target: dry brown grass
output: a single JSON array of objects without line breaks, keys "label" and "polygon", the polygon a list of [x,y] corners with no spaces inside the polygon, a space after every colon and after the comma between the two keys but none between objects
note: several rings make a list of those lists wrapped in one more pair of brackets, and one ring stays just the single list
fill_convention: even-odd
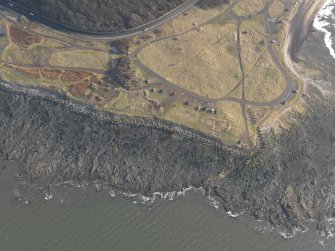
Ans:
[{"label": "dry brown grass", "polygon": [[240,71],[238,61],[236,54],[236,45],[235,36],[236,24],[226,24],[224,25],[211,25],[205,26],[203,31],[193,31],[181,36],[179,36],[177,40],[171,39],[166,40],[155,43],[143,49],[139,55],[140,60],[147,66],[171,82],[191,91],[207,97],[218,98],[225,95],[236,85],[240,78]]},{"label": "dry brown grass", "polygon": [[216,16],[217,16],[224,11],[227,7],[227,5],[223,5],[215,8],[211,8],[207,10],[198,7],[194,7],[187,12],[187,13],[176,18],[167,23],[160,28],[158,34],[167,36],[181,33],[189,30],[195,27],[194,24],[200,25],[210,19]]},{"label": "dry brown grass", "polygon": [[242,97],[242,83],[238,83],[238,86],[235,86],[233,90],[226,95],[229,97],[231,97],[241,99]]},{"label": "dry brown grass", "polygon": [[264,20],[264,15],[262,14],[255,16],[250,19],[244,21],[242,25],[245,28],[252,29],[258,33],[262,36],[267,36],[265,29]]},{"label": "dry brown grass", "polygon": [[136,91],[128,92],[120,89],[117,97],[112,101],[104,105],[104,108],[110,109],[117,113],[130,115],[130,116],[134,115],[139,116],[137,115],[144,116],[153,116],[159,112],[161,106],[159,102],[148,99],[146,91]]},{"label": "dry brown grass", "polygon": [[266,49],[266,44],[264,38],[257,32],[247,24],[242,24],[241,27],[241,34],[240,38],[241,46],[241,57],[243,66],[246,73],[250,71],[261,55]]},{"label": "dry brown grass", "polygon": [[37,45],[38,46],[31,46],[31,47],[27,49],[23,49],[20,47],[14,44],[8,46],[2,55],[3,60],[11,63],[22,64],[30,65],[38,63],[42,57],[44,57],[48,55],[50,51],[50,49],[48,48]]},{"label": "dry brown grass", "polygon": [[243,133],[244,131],[244,124],[243,120],[241,107],[238,103],[230,102],[220,102],[217,104],[218,112],[218,116],[221,120],[223,119],[227,121],[228,121],[229,126],[226,131],[224,137],[229,138],[234,142],[236,142]]},{"label": "dry brown grass", "polygon": [[180,104],[176,103],[170,104],[170,106],[166,108],[164,112],[161,116],[163,118],[188,127],[193,128],[210,135],[221,139],[228,143],[235,143],[239,138],[243,132],[244,128],[241,110],[240,105],[236,103],[230,102],[219,102],[217,105],[219,112],[218,114],[213,114],[206,112],[200,112],[195,110],[189,106],[184,106]]},{"label": "dry brown grass", "polygon": [[12,68],[16,70],[20,73],[30,77],[37,78],[41,77],[41,74],[39,69],[38,68],[28,67],[14,67]]},{"label": "dry brown grass", "polygon": [[276,18],[280,16],[283,12],[284,11],[284,7],[283,3],[279,2],[281,1],[275,0],[271,5],[269,11],[269,16],[272,18]]},{"label": "dry brown grass", "polygon": [[255,65],[255,66],[251,72],[245,80],[245,88],[246,98],[253,101],[262,102],[271,101],[277,97],[284,91],[286,84],[285,80],[282,76],[280,72],[273,63],[271,58],[269,54],[264,54],[260,59]]},{"label": "dry brown grass", "polygon": [[257,123],[253,125],[254,128],[258,126],[258,124],[262,122],[265,119],[269,112],[270,108],[258,106],[247,106],[247,115],[250,121],[250,115],[254,117],[254,121]]},{"label": "dry brown grass", "polygon": [[85,81],[71,85],[70,88],[70,92],[75,96],[80,96],[78,97],[86,96],[88,93],[89,81],[87,80]]},{"label": "dry brown grass", "polygon": [[260,11],[264,8],[264,1],[262,0],[241,0],[233,9],[236,15],[241,16],[247,16],[256,13]]},{"label": "dry brown grass", "polygon": [[65,67],[72,67],[83,68],[98,69],[107,70],[109,66],[108,65],[111,59],[111,58],[108,52],[99,51],[79,50],[71,50],[67,51],[61,51],[53,53],[50,57],[49,60],[50,65]]},{"label": "dry brown grass", "polygon": [[45,78],[55,80],[55,79],[59,79],[61,74],[62,74],[62,71],[58,70],[57,70],[42,68],[41,71],[42,76]]},{"label": "dry brown grass", "polygon": [[75,82],[80,81],[86,78],[92,77],[93,75],[92,73],[83,71],[74,71],[66,70],[65,72],[64,70],[61,76],[61,80],[67,82]]}]

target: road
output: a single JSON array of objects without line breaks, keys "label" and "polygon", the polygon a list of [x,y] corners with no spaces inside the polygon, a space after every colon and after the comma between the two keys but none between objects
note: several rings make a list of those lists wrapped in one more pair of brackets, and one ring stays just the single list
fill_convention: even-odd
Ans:
[{"label": "road", "polygon": [[285,63],[288,68],[299,78],[306,82],[305,77],[300,74],[296,69],[293,62],[297,59],[295,54],[307,35],[310,27],[315,17],[318,12],[322,7],[327,0],[306,0],[299,9],[297,13],[292,21],[289,26],[284,45],[283,46],[283,51]]},{"label": "road", "polygon": [[[265,5],[263,10],[265,27],[266,33],[270,35],[267,39],[267,45],[268,51],[274,63],[285,79],[287,85],[284,91],[280,96],[273,100],[268,102],[259,102],[247,100],[245,99],[244,90],[244,79],[241,80],[243,94],[241,99],[228,97],[223,97],[219,99],[212,99],[201,96],[186,90],[170,82],[144,65],[138,60],[137,55],[144,46],[136,49],[131,55],[132,60],[145,72],[157,79],[165,85],[169,87],[168,91],[176,90],[177,92],[186,93],[189,97],[199,101],[205,105],[209,105],[217,101],[229,101],[238,103],[242,105],[267,106],[271,107],[280,105],[280,103],[288,101],[292,96],[292,91],[297,88],[295,83],[290,78],[278,58],[272,47],[278,45],[271,44],[272,36],[268,12],[269,12],[269,7],[273,1],[269,0],[265,1]],[[113,33],[97,33],[81,31],[58,23],[38,14],[30,15],[28,14],[32,11],[22,6],[15,4],[12,6],[9,5],[9,1],[4,0],[0,0],[0,4],[17,12],[25,15],[32,19],[44,24],[49,27],[55,29],[69,33],[73,36],[90,40],[118,40],[142,34],[163,24],[180,15],[191,8],[199,2],[199,0],[192,0],[188,1],[157,19],[146,24],[129,30]],[[239,1],[234,1],[222,16],[227,15]],[[157,42],[161,40],[171,38],[169,37],[165,37],[152,41],[152,43]],[[207,25],[210,21],[214,21],[216,17],[215,17],[203,24],[203,25]],[[243,73],[243,67],[240,60],[240,67]],[[289,67],[292,71],[292,67],[288,64]]]},{"label": "road", "polygon": [[[96,33],[80,31],[53,21],[44,16],[34,14],[33,16],[29,15],[30,10],[20,5],[15,4],[11,7],[8,1],[4,0],[0,0],[0,4],[1,4],[21,14],[23,14],[51,28],[69,33],[73,36],[90,40],[118,40],[142,34],[163,24],[180,15],[191,8],[199,2],[199,0],[192,0],[188,1],[157,19],[146,24],[129,30],[113,33]],[[258,102],[246,100],[244,94],[244,89],[243,87],[243,96],[241,99],[226,97],[219,99],[222,101],[230,101],[239,103],[243,106],[247,105],[262,106],[278,106],[280,103],[288,101],[292,96],[292,90],[296,89],[295,83],[289,78],[284,68],[281,64],[277,56],[272,47],[274,45],[269,42],[272,38],[268,12],[269,12],[269,7],[273,0],[265,1],[265,5],[263,11],[265,20],[264,20],[266,32],[270,35],[267,41],[267,47],[273,61],[285,79],[287,85],[283,93],[275,99],[269,102]],[[168,91],[176,90],[179,93],[187,93],[189,97],[199,101],[208,106],[218,100],[207,98],[186,90],[170,82],[144,65],[137,59],[137,55],[144,46],[136,49],[132,54],[131,58],[142,70],[159,80],[167,86],[169,86]],[[223,15],[227,15],[239,1],[234,1]],[[151,42],[156,42],[170,37],[163,37]],[[244,87],[244,79],[241,82]],[[208,20],[207,22],[202,25],[208,25]],[[241,69],[243,72],[243,65]],[[212,19],[215,20],[216,16]]]},{"label": "road", "polygon": [[[238,103],[242,106],[250,105],[254,106],[273,107],[281,105],[281,103],[289,101],[293,96],[292,91],[297,89],[296,83],[290,78],[285,67],[281,63],[272,46],[279,46],[270,42],[273,38],[273,36],[270,25],[271,23],[269,19],[269,8],[273,0],[265,1],[264,9],[257,14],[264,13],[264,20],[265,30],[268,35],[266,39],[267,46],[267,50],[277,68],[285,79],[286,85],[285,89],[276,99],[266,102],[259,102],[246,99],[244,89],[244,71],[240,56],[240,49],[239,38],[240,34],[237,34],[237,53],[239,57],[240,66],[242,73],[242,79],[240,82],[242,85],[243,94],[241,98],[227,97],[223,97],[218,99],[214,99],[202,96],[181,87],[167,80],[146,66],[138,59],[138,55],[143,48],[148,45],[143,45],[138,47],[131,53],[130,57],[139,68],[162,83],[168,91],[175,90],[178,92],[186,94],[185,96],[198,101],[199,105],[210,106],[214,103],[220,101],[229,101]],[[165,37],[161,37],[150,42],[152,44],[164,40],[169,39],[183,35],[194,30],[196,28],[193,28],[183,33]],[[235,1],[225,12],[220,15],[224,16],[230,16],[233,8],[238,1]],[[238,23],[246,20],[251,17],[243,17],[237,18]],[[211,24],[207,20],[204,24],[200,24],[199,27]]]},{"label": "road", "polygon": [[[272,30],[274,24],[269,17],[269,9],[274,0],[266,0],[262,10],[249,16],[241,17],[235,16],[232,12],[233,7],[240,1],[236,0],[228,7],[226,11],[218,16],[212,18],[204,23],[199,25],[198,27],[204,26],[215,22],[218,17],[229,17],[234,19],[237,23],[237,50],[242,78],[237,86],[242,85],[242,97],[238,98],[226,96],[216,99],[205,97],[172,83],[152,70],[141,62],[138,58],[140,51],[148,45],[141,45],[131,52],[130,57],[136,66],[157,82],[150,86],[162,89],[164,88],[164,93],[177,93],[169,96],[168,98],[180,101],[191,101],[192,105],[203,106],[210,108],[214,108],[215,104],[220,101],[228,101],[238,103],[242,109],[242,114],[245,125],[245,137],[249,138],[248,126],[246,110],[247,105],[255,106],[270,107],[278,106],[290,100],[294,95],[292,91],[297,89],[296,83],[291,77],[285,65],[281,62],[279,53],[274,49],[279,43],[273,42],[275,33]],[[285,90],[276,98],[268,102],[259,102],[246,99],[244,86],[245,76],[241,57],[240,30],[240,24],[256,15],[262,15],[264,16],[264,25],[266,37],[266,42],[267,52],[271,57],[274,64],[285,80],[286,84]],[[163,24],[180,15],[192,7],[200,1],[198,0],[190,0],[159,18],[139,27],[130,30],[113,33],[92,33],[79,31],[56,23],[42,16],[34,15],[31,18],[50,27],[59,30],[76,37],[91,40],[105,40],[109,41],[122,39],[142,34]],[[293,35],[297,38],[297,33],[292,35],[293,26],[295,31],[304,26],[303,22],[297,22],[294,18],[290,23],[289,35],[287,36],[283,47],[284,49],[285,64],[291,71],[295,73],[290,61],[286,60],[290,57],[290,50],[294,49],[291,42],[294,41]],[[20,6],[9,6],[7,1],[0,0],[0,4],[4,2],[12,9],[22,14],[29,15],[30,10]],[[195,30],[197,28],[193,27],[182,33],[160,38],[150,41],[150,44],[182,35]],[[310,6],[306,4],[299,10],[309,9]]]},{"label": "road", "polygon": [[197,4],[200,0],[190,0],[181,5],[160,17],[150,22],[132,29],[127,30],[118,32],[106,32],[104,33],[100,32],[98,33],[81,31],[74,28],[59,23],[44,16],[36,14],[30,15],[32,11],[28,9],[23,6],[15,4],[12,6],[9,5],[10,2],[5,0],[0,0],[0,4],[19,13],[28,17],[33,20],[41,23],[51,28],[64,32],[70,33],[74,36],[79,38],[93,40],[108,40],[108,41],[124,39],[141,34],[158,27],[173,19],[178,16],[179,16]]}]

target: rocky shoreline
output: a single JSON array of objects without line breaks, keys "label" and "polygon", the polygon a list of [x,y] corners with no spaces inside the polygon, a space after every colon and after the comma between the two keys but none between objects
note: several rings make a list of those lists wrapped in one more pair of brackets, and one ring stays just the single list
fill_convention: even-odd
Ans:
[{"label": "rocky shoreline", "polygon": [[149,196],[157,192],[179,191],[189,187],[203,187],[208,195],[218,200],[225,210],[239,213],[244,212],[275,226],[280,226],[292,231],[296,228],[305,229],[305,221],[314,220],[320,222],[319,226],[324,226],[325,219],[334,216],[335,191],[334,186],[335,150],[335,131],[333,127],[335,115],[335,107],[332,100],[308,100],[311,109],[289,130],[276,137],[271,131],[263,135],[265,149],[261,151],[248,152],[202,143],[195,138],[179,135],[179,129],[169,130],[154,127],[114,123],[103,119],[103,115],[99,113],[100,121],[70,109],[60,102],[44,98],[38,98],[22,93],[14,93],[0,89],[0,107],[0,157],[10,160],[19,160],[24,162],[21,172],[29,176],[34,183],[53,184],[74,181],[84,182],[97,181],[118,191]]},{"label": "rocky shoreline", "polygon": [[[275,227],[282,227],[294,233],[295,229],[306,229],[306,222],[317,221],[320,231],[327,233],[327,219],[335,216],[335,127],[335,101],[331,98],[304,97],[308,106],[305,115],[296,114],[296,121],[289,130],[283,129],[281,135],[275,135],[271,130],[261,133],[262,147],[251,150],[244,150],[223,144],[217,140],[184,127],[163,121],[145,118],[132,118],[95,110],[91,106],[69,99],[65,94],[61,95],[40,89],[30,89],[12,84],[0,83],[0,159],[23,161],[20,172],[30,178],[32,183],[57,184],[70,181],[85,182],[97,181],[110,188],[124,193],[137,194],[152,197],[156,192],[165,193],[182,190],[189,187],[204,188],[206,195],[215,198],[227,212],[246,213]],[[295,53],[297,44],[291,44],[295,37],[291,37],[286,47]],[[298,36],[297,30],[293,26],[291,36]],[[288,53],[287,59],[296,56]]]}]

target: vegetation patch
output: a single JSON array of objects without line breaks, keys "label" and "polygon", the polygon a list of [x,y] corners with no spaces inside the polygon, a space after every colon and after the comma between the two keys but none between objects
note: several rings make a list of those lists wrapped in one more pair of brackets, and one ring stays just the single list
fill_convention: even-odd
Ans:
[{"label": "vegetation patch", "polygon": [[31,45],[41,43],[42,39],[41,37],[27,32],[13,25],[10,25],[8,29],[9,30],[9,34],[11,41],[17,45],[22,48],[29,48]]},{"label": "vegetation patch", "polygon": [[190,10],[184,15],[179,16],[167,23],[161,27],[157,28],[154,32],[157,36],[166,36],[183,33],[192,29],[196,29],[200,27],[209,21],[209,20],[219,18],[221,13],[226,9],[228,5],[220,5],[220,6],[208,9],[201,8],[199,7],[195,7]]},{"label": "vegetation patch", "polygon": [[92,77],[93,75],[92,73],[83,71],[78,71],[72,70],[74,71],[67,70],[63,71],[63,72],[61,76],[61,80],[67,82],[75,82],[80,81],[86,78]]},{"label": "vegetation patch", "polygon": [[233,9],[236,15],[241,16],[248,16],[252,14],[255,14],[261,11],[264,7],[264,1],[262,0],[241,0]]},{"label": "vegetation patch", "polygon": [[111,58],[108,52],[101,51],[87,50],[67,50],[65,51],[58,51],[52,54],[49,59],[49,64],[51,65],[63,67],[74,67],[81,68],[96,69],[107,70],[109,69],[109,65]]},{"label": "vegetation patch", "polygon": [[241,57],[242,63],[244,67],[245,72],[249,72],[252,69],[262,53],[266,50],[266,42],[262,36],[256,31],[248,25],[243,23],[241,26],[241,33],[240,37],[241,49]]},{"label": "vegetation patch", "polygon": [[259,102],[267,102],[272,100],[278,97],[284,90],[286,86],[285,80],[278,69],[274,64],[269,54],[264,54],[256,64],[251,72],[245,80],[245,87],[246,99]]},{"label": "vegetation patch", "polygon": [[6,49],[2,56],[2,59],[10,63],[17,64],[32,65],[36,64],[38,65],[43,64],[43,62],[47,61],[48,56],[51,52],[51,49],[43,46],[38,45],[34,45],[26,49],[23,49],[15,44],[10,44]]},{"label": "vegetation patch", "polygon": [[148,67],[162,76],[171,82],[188,90],[207,97],[214,98],[224,97],[240,80],[240,73],[238,60],[236,55],[235,24],[226,24],[224,25],[209,25],[204,27],[203,31],[192,31],[175,39],[168,39],[151,44],[142,50],[139,55],[139,59]]},{"label": "vegetation patch", "polygon": [[148,99],[146,91],[138,91],[128,92],[124,90],[120,90],[118,97],[115,100],[110,106],[105,106],[105,108],[108,108],[117,113],[125,114],[130,115],[140,115],[148,117],[156,114],[160,111],[161,105],[159,102],[149,99]]},{"label": "vegetation patch", "polygon": [[26,75],[30,77],[37,78],[41,77],[41,73],[39,69],[37,68],[22,67],[18,67],[19,66],[15,67],[11,67],[11,68],[16,70],[20,73]]},{"label": "vegetation patch", "polygon": [[53,80],[60,79],[60,77],[62,73],[62,71],[61,70],[49,69],[44,68],[41,70],[40,71],[43,77],[49,79]]},{"label": "vegetation patch", "polygon": [[133,66],[132,66],[130,58],[126,56],[125,56],[120,57],[120,58],[114,74],[116,83],[126,90],[130,91],[131,90],[135,90],[140,88],[143,87],[143,83],[141,81],[140,82],[136,76],[136,72]]},{"label": "vegetation patch", "polygon": [[229,102],[221,101],[223,102],[218,102],[217,105],[218,113],[219,117],[229,122],[229,126],[228,126],[224,136],[229,139],[235,143],[237,139],[239,139],[243,133],[245,128],[244,127],[244,123],[242,115],[242,112],[240,104],[233,102]]},{"label": "vegetation patch", "polygon": [[278,0],[275,0],[270,6],[269,13],[270,17],[275,18],[279,17],[283,13],[284,9],[284,4]]}]

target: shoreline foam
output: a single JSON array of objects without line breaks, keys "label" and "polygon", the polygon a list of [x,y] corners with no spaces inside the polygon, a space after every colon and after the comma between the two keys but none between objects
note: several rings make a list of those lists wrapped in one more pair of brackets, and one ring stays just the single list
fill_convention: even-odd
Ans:
[{"label": "shoreline foam", "polygon": [[324,41],[326,46],[329,50],[331,56],[335,59],[335,51],[333,47],[334,45],[332,39],[333,41],[332,33],[326,28],[332,25],[335,29],[335,24],[329,22],[329,19],[335,20],[335,0],[327,0],[319,12],[316,16],[314,20],[313,27],[318,30],[323,32],[325,35]]}]

